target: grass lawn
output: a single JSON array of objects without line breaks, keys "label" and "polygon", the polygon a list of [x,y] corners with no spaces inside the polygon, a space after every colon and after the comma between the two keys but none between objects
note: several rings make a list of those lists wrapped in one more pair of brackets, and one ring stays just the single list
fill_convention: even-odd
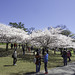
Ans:
[{"label": "grass lawn", "polygon": [[0,43],[0,45],[5,45],[7,43]]},{"label": "grass lawn", "polygon": [[[5,49],[6,48],[2,46],[2,49],[0,46],[0,75],[25,75],[27,73],[35,72],[35,67],[36,69],[35,63],[34,65],[33,60],[34,56],[30,53],[27,52],[25,56],[22,55],[22,50],[20,49],[16,50],[18,51],[18,58],[17,65],[15,66],[11,65],[13,64],[13,60],[11,56],[12,56],[12,54],[13,50],[10,50],[6,52]],[[50,69],[56,67],[63,66],[63,60],[59,52],[56,52],[55,56],[53,53],[54,52],[50,50],[49,53],[48,69]],[[71,62],[75,61],[75,56],[73,53],[71,59],[72,61]],[[41,70],[44,70],[44,66],[43,61],[41,65]]]}]

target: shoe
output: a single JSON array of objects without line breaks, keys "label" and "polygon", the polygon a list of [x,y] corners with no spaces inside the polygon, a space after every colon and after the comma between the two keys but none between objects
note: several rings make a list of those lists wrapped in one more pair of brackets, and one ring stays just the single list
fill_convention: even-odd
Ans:
[{"label": "shoe", "polygon": [[15,63],[14,65],[16,65]]},{"label": "shoe", "polygon": [[48,74],[48,72],[43,73],[46,74]]}]

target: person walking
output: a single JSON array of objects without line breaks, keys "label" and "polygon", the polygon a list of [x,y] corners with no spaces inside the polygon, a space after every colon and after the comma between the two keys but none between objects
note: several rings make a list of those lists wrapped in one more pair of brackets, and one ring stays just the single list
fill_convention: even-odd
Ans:
[{"label": "person walking", "polygon": [[12,55],[13,61],[13,65],[16,65],[17,59],[17,51],[15,50]]},{"label": "person walking", "polygon": [[35,65],[36,63],[36,73],[39,72],[40,72],[41,61],[41,57],[37,51],[37,54],[35,56],[36,60]]},{"label": "person walking", "polygon": [[22,44],[23,55],[25,55],[25,45]]},{"label": "person walking", "polygon": [[17,45],[18,44],[14,43],[14,49],[17,49]]},{"label": "person walking", "polygon": [[47,66],[48,60],[48,54],[46,50],[44,53],[43,60],[44,58],[44,62],[45,74],[48,74]]},{"label": "person walking", "polygon": [[11,42],[11,50],[13,48],[13,44]]},{"label": "person walking", "polygon": [[65,67],[67,64],[67,52],[65,51],[64,50],[62,54],[64,65]]}]

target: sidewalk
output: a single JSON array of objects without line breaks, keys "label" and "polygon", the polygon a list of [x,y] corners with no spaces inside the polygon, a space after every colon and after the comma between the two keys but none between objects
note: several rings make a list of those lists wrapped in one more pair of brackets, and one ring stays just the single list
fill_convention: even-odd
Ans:
[{"label": "sidewalk", "polygon": [[[53,68],[53,69],[48,70],[48,74],[45,74],[48,75],[75,75],[75,62],[71,62],[73,63],[70,63],[66,66]],[[31,74],[34,75],[45,75],[44,73],[44,71],[39,72],[41,73],[35,74]]]}]

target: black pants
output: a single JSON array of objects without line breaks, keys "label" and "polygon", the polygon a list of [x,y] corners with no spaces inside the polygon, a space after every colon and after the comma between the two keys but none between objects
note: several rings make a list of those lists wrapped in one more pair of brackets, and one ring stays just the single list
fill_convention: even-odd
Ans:
[{"label": "black pants", "polygon": [[13,65],[15,65],[17,61],[17,58],[13,58]]},{"label": "black pants", "polygon": [[47,67],[47,62],[44,62],[45,73],[46,72],[48,72]]},{"label": "black pants", "polygon": [[71,61],[70,57],[68,57],[69,61]]},{"label": "black pants", "polygon": [[64,58],[64,66],[68,65],[67,64],[67,58]]}]

